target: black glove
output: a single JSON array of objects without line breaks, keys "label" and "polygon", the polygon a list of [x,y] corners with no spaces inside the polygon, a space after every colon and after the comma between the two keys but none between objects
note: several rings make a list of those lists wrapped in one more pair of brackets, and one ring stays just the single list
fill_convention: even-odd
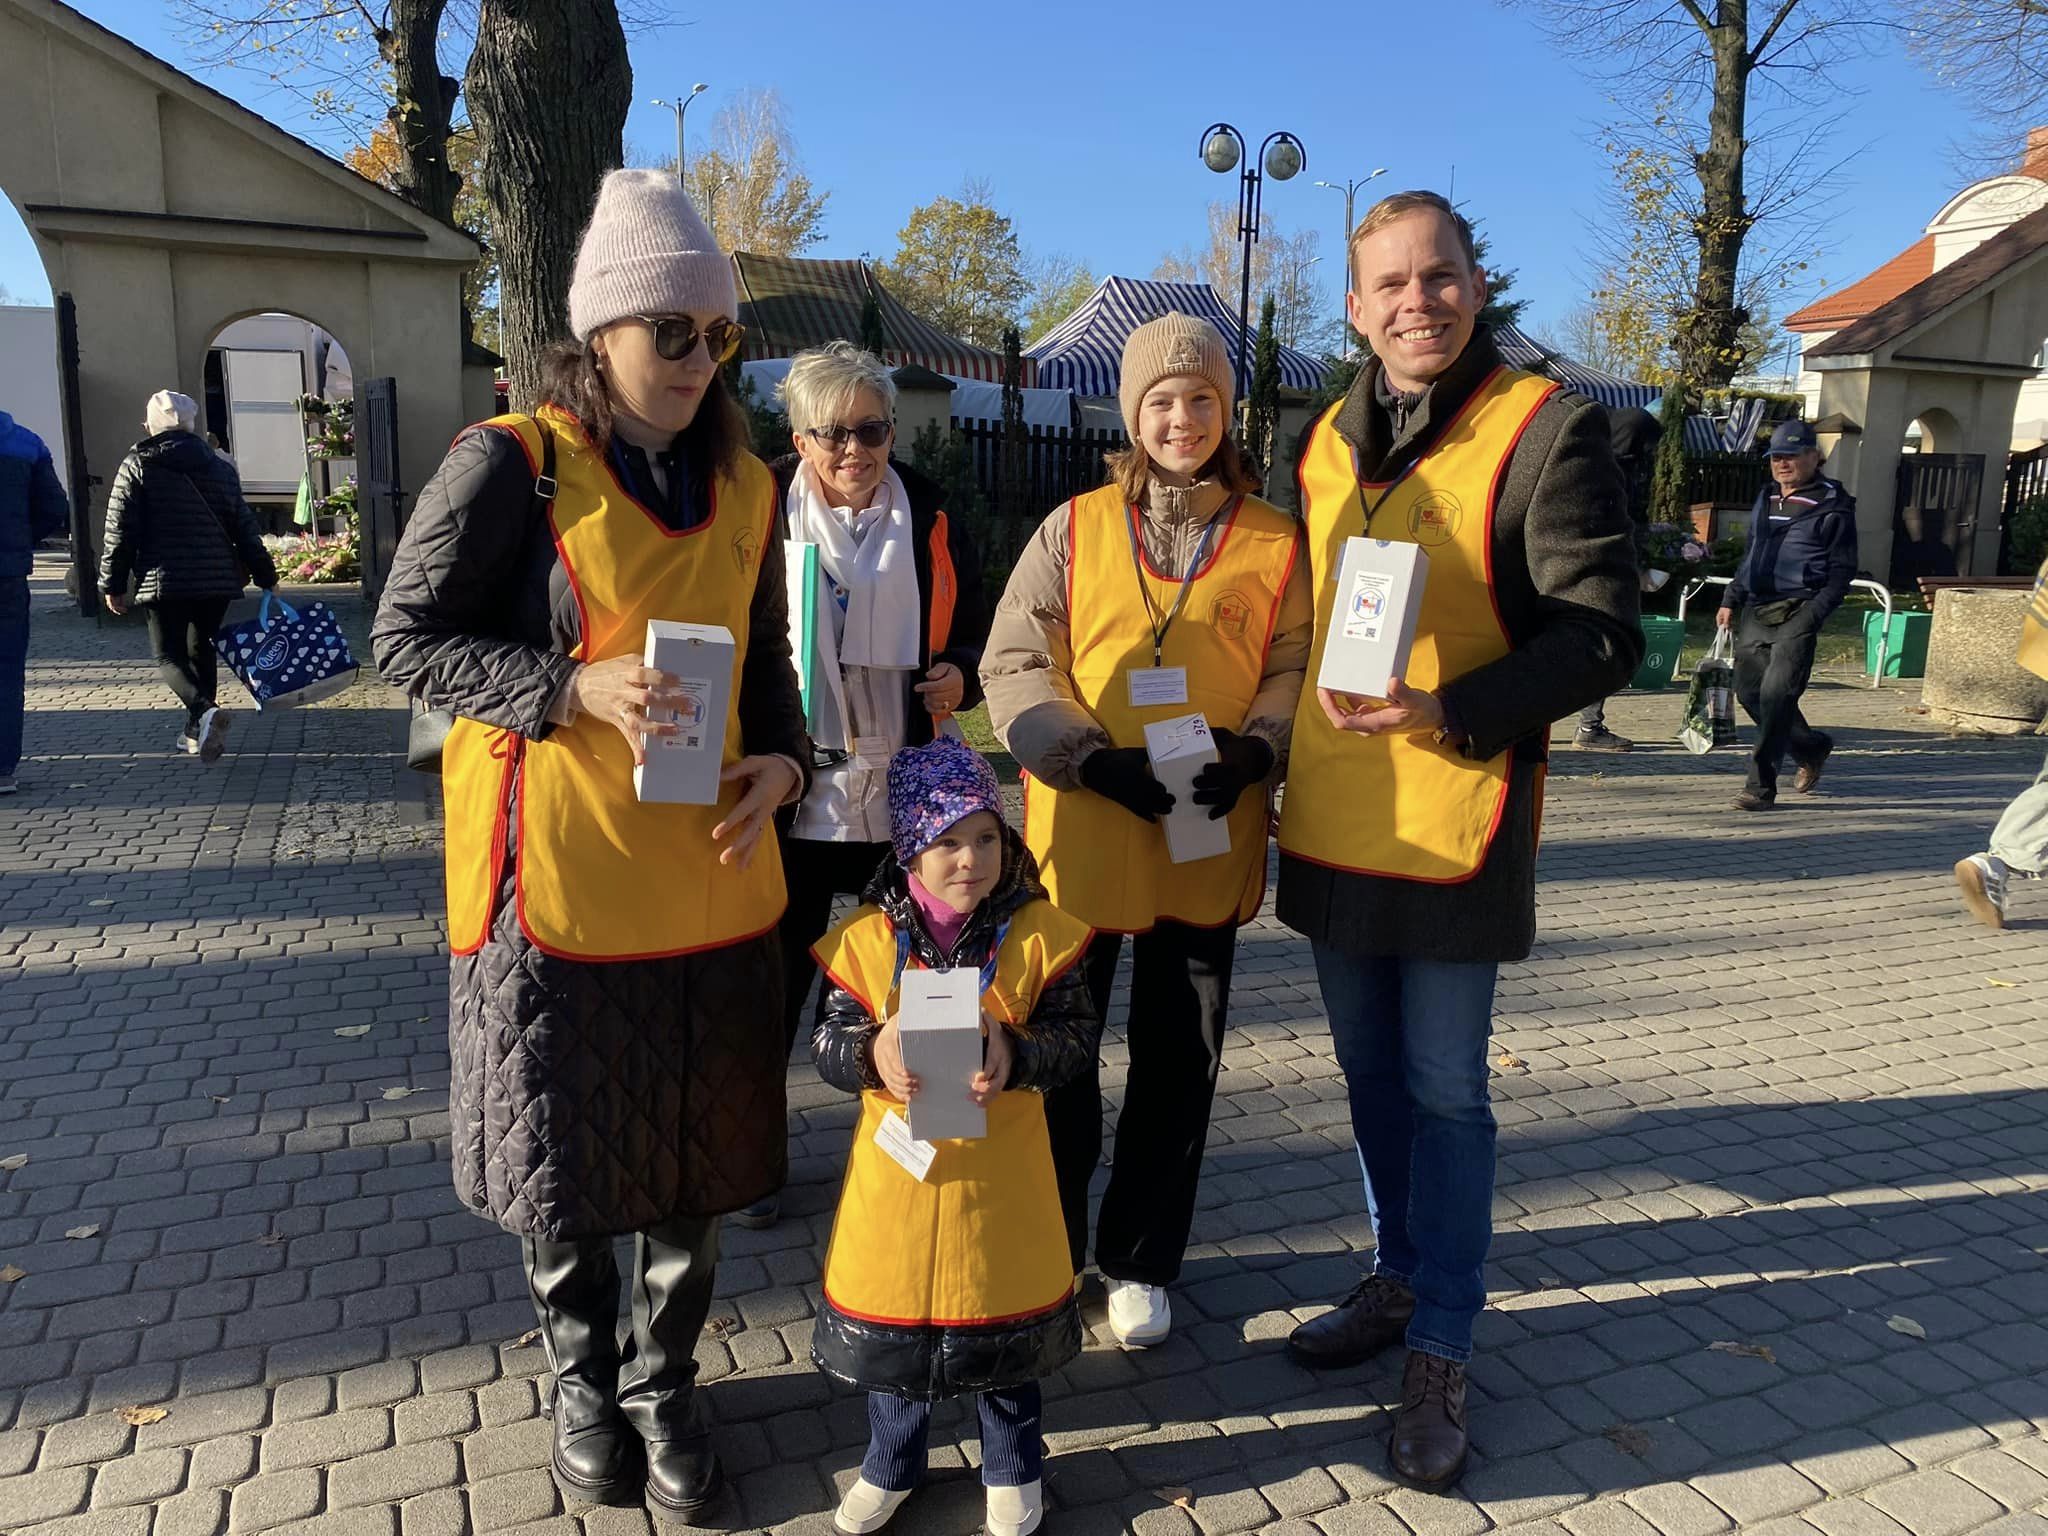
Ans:
[{"label": "black glove", "polygon": [[1080,771],[1080,778],[1084,787],[1114,801],[1145,822],[1153,822],[1173,809],[1176,799],[1151,774],[1148,755],[1143,748],[1112,748],[1097,749],[1084,759]]},{"label": "black glove", "polygon": [[1263,783],[1274,766],[1274,753],[1271,745],[1259,738],[1243,735],[1217,727],[1212,733],[1218,755],[1218,761],[1203,766],[1194,779],[1193,804],[1210,807],[1210,819],[1221,819],[1231,812],[1244,790]]}]

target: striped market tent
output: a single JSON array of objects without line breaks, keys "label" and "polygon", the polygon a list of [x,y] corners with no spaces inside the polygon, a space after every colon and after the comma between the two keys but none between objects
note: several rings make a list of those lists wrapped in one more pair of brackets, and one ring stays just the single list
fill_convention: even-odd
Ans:
[{"label": "striped market tent", "polygon": [[[859,340],[863,306],[870,292],[875,296],[886,340],[885,359],[896,366],[914,363],[941,374],[998,383],[1002,381],[1002,354],[956,339],[912,313],[885,289],[864,260],[829,260],[737,253],[732,258],[740,298],[738,319],[748,329],[741,356],[745,362],[784,358],[835,339]],[[1035,384],[1032,356],[1024,354],[1022,385]]]},{"label": "striped market tent", "polygon": [[[1210,321],[1220,331],[1235,361],[1238,330],[1234,313],[1226,308],[1210,285],[1133,279],[1113,276],[1104,280],[1061,324],[1026,351],[1037,362],[1039,386],[1070,389],[1079,396],[1116,396],[1123,343],[1137,326],[1174,310]],[[1282,346],[1279,358],[1282,388],[1308,393],[1322,383],[1326,365],[1304,353]]]},{"label": "striped market tent", "polygon": [[1613,408],[1637,407],[1655,412],[1661,399],[1661,389],[1576,362],[1534,340],[1512,324],[1498,324],[1493,327],[1494,338],[1502,356],[1511,366],[1551,378],[1577,393]]}]

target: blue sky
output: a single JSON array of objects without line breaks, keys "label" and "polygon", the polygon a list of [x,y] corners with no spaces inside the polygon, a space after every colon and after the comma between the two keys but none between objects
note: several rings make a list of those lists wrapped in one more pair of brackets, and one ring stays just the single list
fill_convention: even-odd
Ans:
[{"label": "blue sky", "polygon": [[[1200,239],[1208,200],[1233,195],[1233,179],[1209,173],[1195,155],[1202,128],[1225,118],[1256,139],[1285,127],[1307,144],[1309,174],[1266,189],[1268,224],[1322,230],[1330,312],[1340,306],[1342,195],[1310,184],[1390,168],[1374,189],[1451,185],[1533,303],[1526,321],[1539,330],[1559,320],[1586,290],[1589,221],[1598,217],[1607,173],[1596,127],[1613,109],[1520,15],[1485,0],[1439,0],[1427,5],[1301,3],[1273,8],[1190,0],[1169,8],[1060,0],[1003,8],[904,0],[868,7],[789,0],[770,5],[728,5],[636,38],[629,146],[650,157],[672,149],[673,118],[647,101],[707,80],[711,88],[690,111],[692,134],[701,133],[730,90],[771,86],[782,94],[806,170],[831,194],[821,255],[889,254],[912,206],[984,176],[1030,252],[1068,251],[1102,274],[1148,275],[1163,252]],[[1895,54],[1842,64],[1819,89],[1860,91],[1826,158],[1847,158],[1831,215],[1811,231],[1818,253],[1796,303],[1857,277],[1906,245],[1968,175],[1954,152],[1971,128],[1961,105]],[[81,0],[88,15],[184,68],[191,64],[164,0]],[[0,206],[0,281],[17,299],[46,300],[49,287],[23,228]],[[214,72],[201,78],[319,143],[323,136],[258,79]]]}]

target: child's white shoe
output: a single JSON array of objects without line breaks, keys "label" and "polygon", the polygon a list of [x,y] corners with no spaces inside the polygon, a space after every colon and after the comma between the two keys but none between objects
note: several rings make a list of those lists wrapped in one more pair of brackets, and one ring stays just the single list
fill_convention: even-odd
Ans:
[{"label": "child's white shoe", "polygon": [[1171,1326],[1170,1305],[1165,1287],[1111,1279],[1106,1282],[1109,1323],[1113,1334],[1121,1345],[1143,1348],[1166,1338]]},{"label": "child's white shoe", "polygon": [[910,1490],[894,1491],[880,1489],[860,1477],[846,1492],[835,1514],[835,1528],[849,1536],[859,1536],[883,1529],[910,1494]]},{"label": "child's white shoe", "polygon": [[1042,1483],[1035,1480],[1022,1486],[987,1488],[986,1536],[1026,1536],[1039,1528],[1043,1517]]}]

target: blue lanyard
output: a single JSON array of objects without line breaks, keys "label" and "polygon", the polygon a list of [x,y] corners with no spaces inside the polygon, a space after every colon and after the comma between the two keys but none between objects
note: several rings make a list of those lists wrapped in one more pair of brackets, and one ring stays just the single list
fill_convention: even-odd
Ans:
[{"label": "blue lanyard", "polygon": [[1146,615],[1154,638],[1153,665],[1156,669],[1162,665],[1164,640],[1172,624],[1183,607],[1191,585],[1203,568],[1211,540],[1217,528],[1242,503],[1240,498],[1217,512],[1205,526],[1173,603],[1163,617],[1159,616],[1145,577],[1144,558],[1137,529],[1138,511],[1135,506],[1126,506],[1125,527],[1129,539],[1134,569]]},{"label": "blue lanyard", "polygon": [[[999,925],[987,960],[980,969],[979,990],[985,994],[994,983],[999,955],[1009,931],[1012,919],[1006,917]],[[906,927],[899,926],[895,929],[896,949],[896,960],[889,991],[892,996],[899,986],[910,956],[910,936]]]}]

